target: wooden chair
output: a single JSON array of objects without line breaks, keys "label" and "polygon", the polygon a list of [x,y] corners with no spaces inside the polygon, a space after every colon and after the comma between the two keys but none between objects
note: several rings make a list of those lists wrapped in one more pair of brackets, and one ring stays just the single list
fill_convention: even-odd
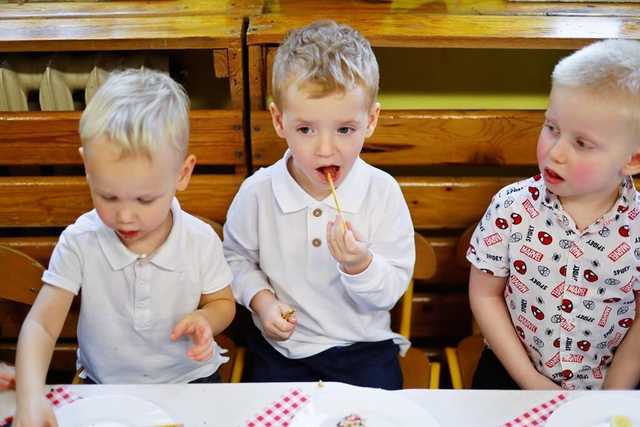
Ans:
[{"label": "wooden chair", "polygon": [[[453,389],[471,388],[473,377],[484,346],[483,338],[480,334],[477,324],[473,322],[472,330],[473,334],[461,340],[456,347],[445,347],[445,354],[451,379]],[[456,247],[456,262],[459,267],[469,269],[469,263],[466,258],[466,253],[469,246],[472,235],[478,223],[474,223],[467,227],[461,236]]]},{"label": "wooden chair", "polygon": [[484,346],[484,341],[482,335],[476,334],[463,338],[456,347],[445,347],[445,354],[451,378],[452,388],[456,389],[471,388],[473,377]]},{"label": "wooden chair", "polygon": [[[0,359],[13,362],[17,346],[17,339],[21,325],[42,286],[41,278],[44,268],[38,261],[19,251],[0,244],[0,274],[4,279],[0,283]],[[61,333],[62,340],[55,345],[54,352],[55,356],[52,360],[52,368],[57,369],[63,367],[70,361],[75,360],[75,353],[77,346],[74,341],[77,318],[77,306],[74,305]]]},{"label": "wooden chair", "polygon": [[[413,276],[398,308],[400,312],[400,318],[399,333],[410,340],[412,313],[414,280],[427,280],[435,274],[436,266],[436,255],[429,241],[420,234],[415,233],[416,259]],[[422,350],[412,346],[404,357],[399,358],[403,376],[405,389],[412,388],[426,388],[435,389],[439,388],[439,381],[441,366],[439,362],[433,362],[429,360],[427,354]]]}]

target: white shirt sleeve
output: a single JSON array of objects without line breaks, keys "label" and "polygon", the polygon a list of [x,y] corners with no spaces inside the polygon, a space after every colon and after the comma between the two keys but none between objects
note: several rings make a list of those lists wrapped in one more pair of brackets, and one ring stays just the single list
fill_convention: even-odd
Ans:
[{"label": "white shirt sleeve", "polygon": [[73,239],[69,239],[67,235],[67,229],[61,235],[55,247],[50,260],[48,268],[43,274],[42,279],[45,283],[64,289],[77,295],[80,289],[82,280],[82,264],[81,251],[77,245],[75,245]]},{"label": "white shirt sleeve", "polygon": [[227,216],[227,220],[224,226],[224,239],[223,244],[224,254],[233,274],[232,291],[237,302],[248,308],[252,299],[259,291],[266,289],[275,293],[269,284],[267,277],[259,268],[258,220],[258,206],[256,198],[245,186],[241,186],[230,207]]},{"label": "white shirt sleeve", "polygon": [[233,275],[225,259],[221,242],[217,234],[211,228],[211,234],[204,249],[200,254],[202,260],[200,265],[203,266],[202,279],[202,294],[208,294],[216,292],[231,284],[233,279]]},{"label": "white shirt sleeve", "polygon": [[342,282],[353,301],[365,310],[390,310],[404,293],[412,276],[415,262],[415,244],[414,229],[408,208],[402,193],[398,185],[394,183],[389,189],[385,202],[377,205],[377,215],[372,215],[372,231],[369,249],[373,257],[371,262],[366,270],[356,275],[349,275],[340,270]]}]

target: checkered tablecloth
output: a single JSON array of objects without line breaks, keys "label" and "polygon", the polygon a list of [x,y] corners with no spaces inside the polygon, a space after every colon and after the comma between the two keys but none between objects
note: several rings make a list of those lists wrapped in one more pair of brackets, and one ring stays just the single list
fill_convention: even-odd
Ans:
[{"label": "checkered tablecloth", "polygon": [[[77,400],[83,398],[79,396],[63,387],[58,387],[52,388],[47,392],[46,396],[55,408],[60,407],[73,402]],[[13,416],[9,416],[0,422],[0,427],[10,427],[13,420]]]},{"label": "checkered tablecloth", "polygon": [[295,415],[302,407],[309,402],[309,396],[297,388],[289,391],[254,416],[250,419],[246,421],[246,427],[288,427],[292,419]]},{"label": "checkered tablecloth", "polygon": [[567,401],[567,397],[565,393],[561,393],[550,400],[527,410],[522,414],[505,423],[502,427],[537,427],[544,426],[546,422],[551,415],[557,408],[558,406]]}]

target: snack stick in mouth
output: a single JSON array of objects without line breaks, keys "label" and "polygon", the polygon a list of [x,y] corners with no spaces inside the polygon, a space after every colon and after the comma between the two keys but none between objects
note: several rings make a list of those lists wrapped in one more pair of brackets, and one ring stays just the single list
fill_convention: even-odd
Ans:
[{"label": "snack stick in mouth", "polygon": [[343,234],[346,232],[346,227],[342,213],[335,189],[331,173],[327,172],[326,176],[330,186],[331,191],[337,211],[341,219],[341,230]]}]

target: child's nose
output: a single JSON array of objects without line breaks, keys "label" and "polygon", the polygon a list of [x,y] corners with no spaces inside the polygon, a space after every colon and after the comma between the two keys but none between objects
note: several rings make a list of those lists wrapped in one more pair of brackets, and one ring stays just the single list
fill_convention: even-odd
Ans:
[{"label": "child's nose", "polygon": [[127,223],[132,222],[135,215],[134,214],[132,210],[127,208],[119,208],[116,214],[116,219],[118,223],[126,224]]},{"label": "child's nose", "polygon": [[561,137],[554,142],[549,150],[549,157],[556,162],[561,163],[566,162],[567,151],[567,147],[568,141]]},{"label": "child's nose", "polygon": [[321,134],[318,139],[316,150],[317,155],[322,156],[328,156],[333,154],[334,150],[334,143],[332,135]]}]

